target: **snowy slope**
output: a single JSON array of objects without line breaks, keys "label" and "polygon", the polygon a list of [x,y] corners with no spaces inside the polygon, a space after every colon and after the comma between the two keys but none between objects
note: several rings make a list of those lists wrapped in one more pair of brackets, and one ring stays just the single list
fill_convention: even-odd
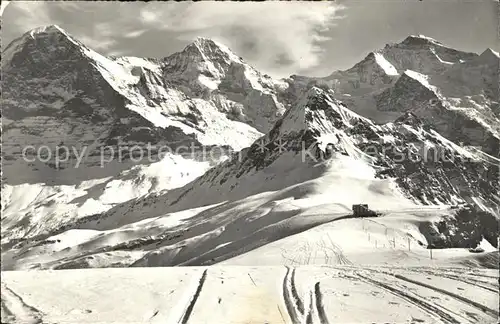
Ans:
[{"label": "snowy slope", "polygon": [[431,268],[415,267],[400,268],[390,267],[365,268],[341,266],[331,267],[324,266],[280,267],[261,266],[257,267],[198,267],[111,269],[23,272],[5,272],[2,276],[2,322],[31,323],[39,322],[162,323],[394,323],[495,323],[498,316],[498,273],[494,270],[484,270],[450,267]]},{"label": "snowy slope", "polygon": [[74,185],[60,185],[52,186],[44,183],[13,185],[5,185],[2,189],[2,244],[24,238],[35,236],[55,229],[66,223],[76,221],[83,217],[104,212],[120,203],[152,193],[180,187],[200,176],[212,166],[207,162],[199,162],[176,155],[171,154],[164,157],[161,161],[147,165],[138,165],[122,172],[118,176],[80,182]]}]

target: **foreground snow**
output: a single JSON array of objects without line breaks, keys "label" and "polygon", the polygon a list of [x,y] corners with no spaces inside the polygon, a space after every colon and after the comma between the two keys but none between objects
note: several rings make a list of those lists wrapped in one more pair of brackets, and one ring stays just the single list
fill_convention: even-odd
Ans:
[{"label": "foreground snow", "polygon": [[108,269],[14,272],[5,272],[2,276],[2,323],[131,323],[159,322],[164,323],[341,323],[494,323],[498,317],[498,272],[494,270],[437,267],[383,268],[362,268],[350,266],[308,266],[293,268],[280,266],[258,267],[196,267]]}]

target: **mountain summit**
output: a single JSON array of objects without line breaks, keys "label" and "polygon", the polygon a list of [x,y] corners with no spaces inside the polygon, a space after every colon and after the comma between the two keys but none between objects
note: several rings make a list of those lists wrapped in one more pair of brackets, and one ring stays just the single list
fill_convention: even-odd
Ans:
[{"label": "mountain summit", "polygon": [[24,61],[29,59],[36,60],[41,64],[44,59],[48,59],[52,55],[59,55],[64,52],[72,51],[80,49],[86,49],[86,47],[60,27],[56,25],[48,25],[31,30],[27,32],[20,37],[14,40],[6,47],[2,51],[2,69],[9,69],[13,65],[23,64]]},{"label": "mountain summit", "polygon": [[418,35],[410,35],[406,38],[400,43],[401,45],[414,46],[420,46],[433,45],[444,46],[442,43],[433,38],[425,36],[425,35],[420,34]]}]

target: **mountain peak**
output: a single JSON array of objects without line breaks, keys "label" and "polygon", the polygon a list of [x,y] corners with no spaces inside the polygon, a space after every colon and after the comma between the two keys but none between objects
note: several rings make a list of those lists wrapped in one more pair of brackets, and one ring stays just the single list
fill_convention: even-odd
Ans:
[{"label": "mountain peak", "polygon": [[75,46],[79,48],[86,48],[83,44],[70,35],[58,25],[48,25],[35,28],[25,33],[20,37],[14,40],[2,50],[2,68],[7,67],[15,55],[27,47],[31,51],[37,48],[42,52],[46,53],[49,52],[53,52],[57,46],[68,47]]},{"label": "mountain peak", "polygon": [[404,45],[415,46],[422,45],[436,45],[443,46],[443,44],[435,39],[421,34],[417,35],[410,35],[406,38],[399,44]]},{"label": "mountain peak", "polygon": [[306,130],[313,130],[314,133],[334,133],[337,128],[347,127],[359,120],[369,121],[367,119],[357,114],[350,110],[341,102],[333,98],[332,92],[316,87],[312,87],[299,98],[296,105],[292,108],[286,111],[279,125],[281,129],[281,134]]},{"label": "mountain peak", "polygon": [[228,47],[221,43],[209,38],[203,37],[197,37],[192,43],[185,47],[184,52],[191,53],[196,52],[201,55],[204,60],[220,59],[221,58],[225,61],[234,61],[241,62],[241,59],[231,51]]},{"label": "mountain peak", "polygon": [[209,45],[213,46],[217,46],[221,44],[210,38],[199,36],[192,42],[195,44],[203,46]]},{"label": "mountain peak", "polygon": [[497,52],[490,48],[487,48],[484,52],[480,54],[480,57],[489,57],[496,58],[496,59],[500,58],[500,56],[499,52]]},{"label": "mountain peak", "polygon": [[492,72],[497,70],[500,63],[500,54],[492,49],[488,48],[484,51],[478,56],[472,60],[468,61],[467,63],[469,67],[476,66],[485,66],[489,67],[486,69],[490,69],[494,70],[490,72]]},{"label": "mountain peak", "polygon": [[48,25],[35,28],[29,31],[27,34],[34,38],[36,36],[34,35],[45,33],[43,34],[54,33],[58,33],[66,35],[68,35],[65,30],[60,27],[60,26],[54,24],[52,25]]},{"label": "mountain peak", "polygon": [[25,33],[20,37],[14,40],[6,47],[4,51],[7,51],[8,48],[14,46],[16,47],[27,42],[31,40],[38,39],[42,39],[47,38],[49,43],[53,42],[57,39],[58,41],[65,40],[69,41],[74,44],[78,46],[84,46],[79,41],[64,30],[64,29],[57,25],[53,24],[53,25],[40,26],[29,31]]},{"label": "mountain peak", "polygon": [[164,58],[165,68],[166,73],[177,82],[183,80],[195,84],[203,89],[207,88],[213,90],[217,88],[224,79],[231,79],[233,85],[237,85],[241,89],[245,88],[262,89],[263,84],[259,72],[249,65],[241,58],[235,54],[226,46],[212,39],[202,37],[198,37],[181,51]]}]

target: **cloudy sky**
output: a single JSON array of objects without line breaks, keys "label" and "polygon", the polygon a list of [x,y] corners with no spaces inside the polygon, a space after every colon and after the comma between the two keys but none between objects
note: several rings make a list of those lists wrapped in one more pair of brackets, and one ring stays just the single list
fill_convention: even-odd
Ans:
[{"label": "cloudy sky", "polygon": [[103,54],[163,57],[182,49],[197,36],[210,37],[225,44],[261,71],[279,77],[297,74],[324,76],[335,70],[348,68],[363,58],[370,51],[382,47],[387,43],[400,41],[410,34],[424,34],[455,48],[479,53],[489,47],[499,50],[499,2],[492,0],[413,0],[347,0],[334,2],[179,2],[133,2],[23,1],[11,2],[7,7],[2,2],[2,40],[3,46],[30,29],[44,25],[57,24],[95,50]]}]

